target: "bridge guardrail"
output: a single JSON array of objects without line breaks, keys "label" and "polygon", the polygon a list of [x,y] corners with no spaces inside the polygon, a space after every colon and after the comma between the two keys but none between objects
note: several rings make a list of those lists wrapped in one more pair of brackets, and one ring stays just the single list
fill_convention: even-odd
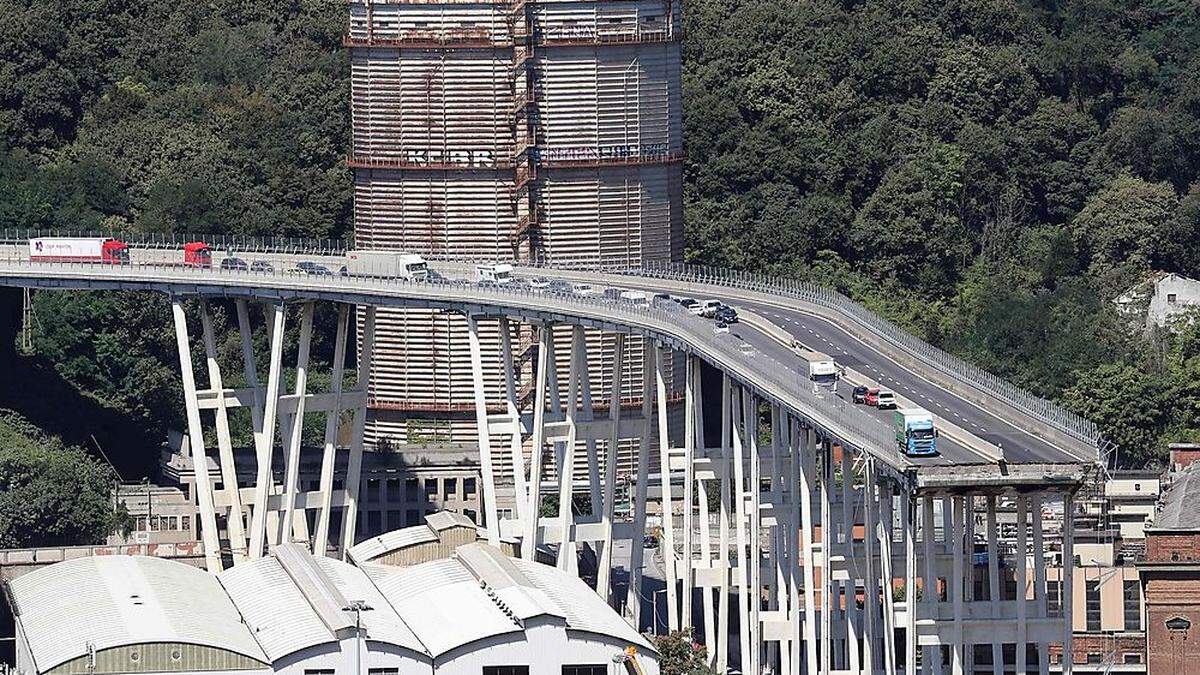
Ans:
[{"label": "bridge guardrail", "polygon": [[[847,444],[869,452],[901,471],[911,464],[896,446],[892,428],[838,397],[821,397],[811,391],[798,371],[782,371],[760,353],[744,354],[735,337],[713,333],[710,323],[674,305],[651,304],[647,306],[628,300],[544,290],[480,285],[458,281],[413,282],[397,278],[353,277],[298,274],[281,269],[269,271],[246,271],[166,265],[121,265],[61,262],[30,262],[21,256],[0,256],[0,262],[33,270],[62,270],[68,279],[74,271],[82,278],[152,284],[185,284],[272,280],[271,287],[299,291],[373,295],[388,294],[429,302],[452,302],[470,305],[505,307],[541,312],[559,312],[587,319],[639,329],[684,344],[764,394],[773,398]],[[451,300],[457,288],[461,297]]]},{"label": "bridge guardrail", "polygon": [[[923,341],[842,294],[814,283],[720,268],[672,263],[645,263],[641,265],[601,264],[578,262],[548,264],[524,261],[523,266],[580,271],[589,271],[708,284],[769,294],[805,302],[838,312],[863,329],[947,376],[985,393],[1082,443],[1099,449],[1106,445],[1094,423],[1051,402]],[[109,234],[135,246],[151,248],[175,248],[189,241],[203,240],[215,249],[252,253],[274,253],[337,256],[354,246],[352,241],[173,234],[135,234],[115,232]],[[4,230],[0,235],[0,243],[22,244],[34,236],[103,236],[96,233],[71,233],[62,231]],[[469,263],[484,262],[474,257],[443,253],[425,254],[430,261]]]},{"label": "bridge guardrail", "polygon": [[606,270],[611,273],[622,273],[738,288],[787,297],[838,311],[863,328],[945,374],[1007,402],[1015,408],[1090,446],[1100,448],[1103,442],[1096,425],[1086,419],[921,340],[840,293],[812,283],[720,269],[670,264]]}]

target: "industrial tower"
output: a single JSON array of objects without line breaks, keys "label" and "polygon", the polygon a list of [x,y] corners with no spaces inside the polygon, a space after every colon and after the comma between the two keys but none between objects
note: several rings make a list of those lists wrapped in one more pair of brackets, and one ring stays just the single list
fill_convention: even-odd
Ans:
[{"label": "industrial tower", "polygon": [[[680,17],[678,0],[526,0],[482,2],[455,0],[351,0],[347,46],[352,52],[353,143],[349,163],[354,172],[356,245],[363,248],[396,249],[443,257],[564,264],[602,262],[633,265],[682,259]],[[475,439],[471,364],[464,316],[424,310],[380,311],[370,385],[366,443],[469,442]],[[525,395],[536,349],[533,328],[514,326],[510,343]],[[612,380],[611,359],[592,359],[593,394],[606,397]],[[484,373],[499,374],[499,335],[483,334]],[[625,392],[640,392],[641,371],[636,358],[623,373]],[[601,357],[611,352],[612,339],[588,334],[589,351]],[[503,401],[504,380],[492,374],[487,381],[490,401]],[[555,331],[557,341],[569,342],[569,331]]]}]

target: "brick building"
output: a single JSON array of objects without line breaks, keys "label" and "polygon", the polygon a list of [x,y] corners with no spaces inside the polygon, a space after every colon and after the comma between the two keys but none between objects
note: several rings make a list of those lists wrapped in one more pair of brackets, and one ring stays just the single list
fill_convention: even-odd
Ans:
[{"label": "brick building", "polygon": [[1146,644],[1149,672],[1158,675],[1179,675],[1200,671],[1200,592],[1200,463],[1196,463],[1196,446],[1172,447],[1172,472],[1158,511],[1146,529],[1146,551],[1144,559],[1138,565],[1145,596]]}]

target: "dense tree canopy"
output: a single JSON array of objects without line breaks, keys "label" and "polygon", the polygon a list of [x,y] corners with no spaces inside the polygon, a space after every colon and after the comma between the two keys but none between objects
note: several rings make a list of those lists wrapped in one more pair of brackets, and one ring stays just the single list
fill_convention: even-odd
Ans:
[{"label": "dense tree canopy", "polygon": [[1144,337],[1118,319],[1111,299],[1155,270],[1200,277],[1200,8],[1177,0],[1051,2],[984,0],[779,3],[771,0],[694,0],[688,4],[685,61],[686,221],[690,259],[804,277],[837,287],[953,352],[1095,419],[1121,448],[1120,462],[1137,466],[1161,458],[1165,442],[1190,435],[1195,413],[1178,404],[1192,367],[1168,332]]},{"label": "dense tree canopy", "polygon": [[57,437],[49,436],[10,411],[0,410],[0,548],[96,544],[103,543],[108,534],[128,524],[124,509],[114,513],[112,492],[118,478],[109,467],[77,447],[64,445]]},{"label": "dense tree canopy", "polygon": [[[1166,441],[1191,434],[1196,412],[1173,402],[1185,397],[1197,364],[1186,335],[1132,333],[1115,315],[1111,298],[1155,269],[1200,277],[1200,6],[1183,0],[903,0],[780,2],[776,0],[689,0],[685,5],[684,101],[687,246],[690,260],[812,279],[840,289],[939,345],[1020,384],[1096,418],[1130,464],[1158,459]],[[216,0],[191,5],[152,0],[74,0],[52,3],[0,0],[0,227],[114,228],[335,237],[350,231],[350,179],[342,160],[348,144],[348,59],[338,40],[346,25],[345,5],[321,1]],[[127,298],[38,300],[44,331],[36,349],[59,362],[65,379],[141,421],[170,425],[174,395],[164,384],[174,368],[159,305],[135,306]],[[151,337],[125,351],[116,347],[141,334]],[[108,313],[103,321],[87,321],[96,308]]]}]

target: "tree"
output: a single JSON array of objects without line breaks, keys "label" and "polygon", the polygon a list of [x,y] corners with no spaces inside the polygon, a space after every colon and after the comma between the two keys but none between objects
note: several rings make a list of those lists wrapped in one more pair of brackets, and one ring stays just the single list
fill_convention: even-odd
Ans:
[{"label": "tree", "polygon": [[1180,202],[1170,185],[1165,183],[1151,183],[1124,173],[1114,178],[1108,185],[1089,200],[1072,223],[1077,244],[1089,259],[1093,270],[1098,273],[1114,266],[1125,267],[1135,273],[1149,269],[1161,260],[1164,250],[1164,236],[1169,230]]},{"label": "tree", "polygon": [[0,548],[100,544],[111,532],[128,527],[128,517],[123,508],[114,510],[113,493],[117,478],[109,467],[77,447],[64,445],[57,437],[49,436],[10,411],[0,411]]},{"label": "tree", "polygon": [[1179,399],[1176,386],[1172,379],[1156,373],[1148,372],[1130,365],[1117,363],[1100,365],[1090,370],[1078,372],[1075,384],[1064,391],[1063,398],[1068,407],[1086,418],[1096,422],[1103,436],[1118,447],[1117,464],[1122,468],[1161,465],[1165,458],[1163,434],[1176,416],[1175,402]]},{"label": "tree", "polygon": [[653,643],[659,655],[659,667],[662,675],[712,675],[713,671],[707,664],[707,653],[704,646],[693,641],[690,629],[678,631],[673,631],[668,634],[653,636]]}]

